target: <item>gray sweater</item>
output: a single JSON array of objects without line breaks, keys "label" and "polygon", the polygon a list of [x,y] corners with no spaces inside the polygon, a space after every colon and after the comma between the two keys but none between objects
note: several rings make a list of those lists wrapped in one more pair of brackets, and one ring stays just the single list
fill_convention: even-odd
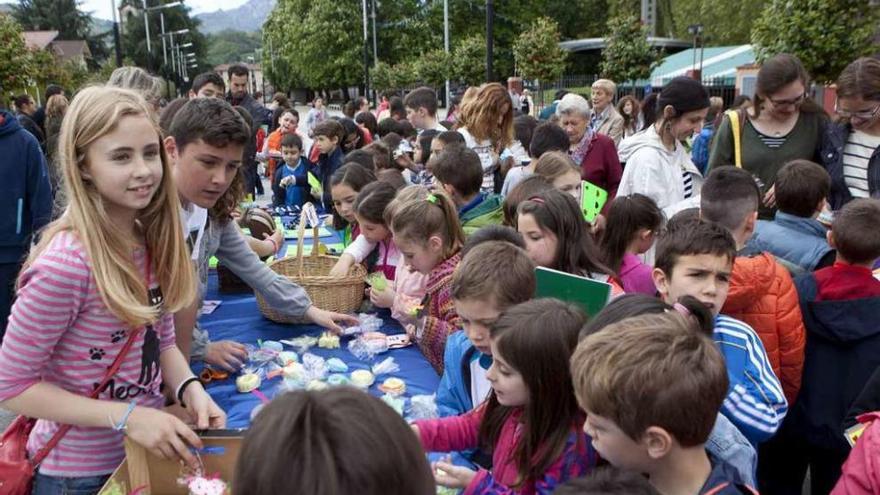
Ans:
[{"label": "gray sweater", "polygon": [[[209,218],[204,233],[197,263],[202,297],[206,293],[209,264],[209,259],[214,256],[247,284],[262,295],[268,304],[279,311],[297,317],[302,316],[312,304],[304,289],[268,268],[248,246],[242,233],[233,220],[222,224]],[[210,342],[207,331],[196,327],[193,333],[192,358],[204,358],[205,346]]]}]

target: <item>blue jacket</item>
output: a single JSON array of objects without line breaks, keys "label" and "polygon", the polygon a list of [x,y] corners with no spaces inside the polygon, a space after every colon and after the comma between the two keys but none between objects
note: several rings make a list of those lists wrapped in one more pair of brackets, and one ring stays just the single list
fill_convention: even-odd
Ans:
[{"label": "blue jacket", "polygon": [[699,492],[700,495],[722,495],[757,494],[747,481],[743,480],[735,469],[723,461],[717,459],[710,455],[710,460],[712,468],[709,476],[702,487]]},{"label": "blue jacket", "polygon": [[706,174],[706,170],[709,162],[709,151],[714,133],[714,126],[710,123],[704,126],[699,134],[694,139],[692,145],[691,157],[694,164],[702,174]]},{"label": "blue jacket", "polygon": [[[820,152],[822,162],[831,177],[831,189],[828,199],[831,209],[835,211],[839,209],[853,198],[845,182],[843,160],[843,152],[848,137],[852,130],[850,124],[833,124],[825,126]],[[869,193],[872,198],[880,197],[880,147],[873,152],[869,161],[867,174]]]},{"label": "blue jacket", "polygon": [[765,350],[761,341],[753,329],[743,322],[725,315],[718,315],[715,319],[713,338],[726,361],[729,380],[729,390],[720,410],[743,434],[754,446],[773,436],[781,425],[788,409],[788,405],[779,382],[771,367]]},{"label": "blue jacket", "polygon": [[319,156],[316,168],[317,174],[316,174],[322,185],[323,192],[321,200],[323,208],[325,212],[330,212],[333,204],[332,202],[330,181],[331,177],[343,164],[344,158],[344,153],[338,145],[330,155],[322,154]]},{"label": "blue jacket", "polygon": [[439,416],[443,417],[460,415],[473,409],[473,400],[471,394],[470,363],[474,358],[482,355],[473,345],[466,335],[464,331],[456,331],[448,337],[444,353],[444,371],[439,384],[436,395],[436,400]]},{"label": "blue jacket", "polygon": [[872,374],[880,365],[880,298],[860,298],[845,300],[817,300],[818,290],[815,275],[811,273],[794,279],[807,332],[802,384],[799,394],[786,421],[786,428],[812,445],[842,452],[850,450],[843,436],[843,424],[850,406],[864,388]]},{"label": "blue jacket", "polygon": [[45,159],[37,139],[30,133],[22,128],[14,115],[0,109],[0,181],[0,259],[0,263],[18,263],[26,253],[34,233],[47,224],[51,218],[52,206],[51,188]]},{"label": "blue jacket", "polygon": [[777,210],[774,221],[758,220],[754,234],[746,247],[761,252],[766,251],[783,260],[796,265],[807,271],[814,271],[822,258],[832,251],[826,239],[827,228],[815,219],[800,217]]}]

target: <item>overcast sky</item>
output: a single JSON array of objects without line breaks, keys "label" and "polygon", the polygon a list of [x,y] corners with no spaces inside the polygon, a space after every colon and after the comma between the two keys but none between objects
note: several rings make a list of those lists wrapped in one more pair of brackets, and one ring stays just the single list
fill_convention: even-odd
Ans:
[{"label": "overcast sky", "polygon": [[[227,10],[244,4],[248,0],[185,0],[185,3],[192,9],[191,14],[196,14],[206,12],[210,12],[221,9]],[[119,0],[82,0],[79,7],[86,12],[91,12],[94,16],[105,19],[112,20],[112,6],[114,1],[119,5]]]}]

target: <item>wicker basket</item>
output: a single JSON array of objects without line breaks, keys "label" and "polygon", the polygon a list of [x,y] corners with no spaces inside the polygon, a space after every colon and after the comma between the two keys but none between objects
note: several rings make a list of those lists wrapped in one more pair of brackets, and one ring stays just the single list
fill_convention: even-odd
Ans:
[{"label": "wicker basket", "polygon": [[[297,256],[277,260],[270,264],[269,268],[302,287],[310,297],[313,305],[324,310],[346,313],[355,312],[360,306],[364,297],[366,270],[361,264],[355,264],[346,277],[334,277],[327,275],[339,259],[338,257],[319,254],[319,226],[314,227],[314,243],[311,255],[303,256],[304,236],[307,215],[303,214],[300,219],[298,231]],[[304,323],[303,319],[282,313],[268,304],[259,292],[255,291],[259,308],[266,318],[279,323]]]}]

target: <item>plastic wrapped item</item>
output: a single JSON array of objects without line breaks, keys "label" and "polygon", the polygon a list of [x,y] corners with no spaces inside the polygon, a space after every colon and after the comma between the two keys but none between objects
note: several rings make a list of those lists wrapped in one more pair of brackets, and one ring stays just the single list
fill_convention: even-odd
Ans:
[{"label": "plastic wrapped item", "polygon": [[297,362],[299,358],[296,352],[290,351],[283,351],[278,354],[277,358],[277,362],[282,366],[286,366],[293,362]]},{"label": "plastic wrapped item", "polygon": [[377,332],[370,332],[359,336],[348,344],[348,350],[356,357],[360,360],[372,360],[375,356],[388,350],[387,338],[384,334]]},{"label": "plastic wrapped item", "polygon": [[177,481],[186,487],[190,495],[226,495],[228,487],[227,484],[219,478],[210,478],[201,475],[187,476]]},{"label": "plastic wrapped item", "polygon": [[412,421],[426,419],[433,419],[438,417],[438,409],[436,403],[436,397],[433,393],[432,395],[416,395],[411,397],[410,404],[410,420]]},{"label": "plastic wrapped item", "polygon": [[351,379],[347,375],[338,373],[335,373],[330,375],[327,379],[327,384],[331,386],[342,386],[351,384]]},{"label": "plastic wrapped item", "polygon": [[375,379],[374,375],[368,370],[356,370],[351,373],[351,384],[356,387],[364,389],[368,388],[374,383]]},{"label": "plastic wrapped item", "polygon": [[323,332],[318,341],[318,345],[320,348],[331,349],[335,349],[340,347],[340,337],[330,332]]},{"label": "plastic wrapped item", "polygon": [[261,404],[256,405],[252,410],[250,414],[250,421],[253,422],[256,417],[262,410],[265,406],[266,405],[261,403]]},{"label": "plastic wrapped item", "polygon": [[283,352],[283,343],[276,341],[268,340],[260,342],[260,348],[278,353]]},{"label": "plastic wrapped item", "polygon": [[317,344],[318,340],[316,337],[310,336],[301,336],[296,338],[280,341],[284,344],[286,344],[298,349],[299,353],[303,353],[307,352],[309,348]]},{"label": "plastic wrapped item", "polygon": [[385,291],[388,286],[388,281],[383,272],[374,272],[369,274],[366,278],[366,283],[376,290],[380,292]]},{"label": "plastic wrapped item", "polygon": [[348,372],[348,368],[347,364],[340,359],[335,357],[327,359],[325,363],[327,368],[330,372],[337,373],[344,373]]},{"label": "plastic wrapped item", "polygon": [[400,369],[399,365],[396,363],[393,357],[388,357],[372,367],[372,373],[377,376],[394,373],[398,372]]},{"label": "plastic wrapped item", "polygon": [[405,405],[405,399],[401,397],[394,395],[390,394],[386,394],[381,397],[381,400],[387,404],[393,409],[400,415],[403,416]]},{"label": "plastic wrapped item", "polygon": [[239,393],[247,393],[259,388],[261,384],[261,377],[256,373],[250,372],[243,374],[236,379],[236,387]]},{"label": "plastic wrapped item", "polygon": [[365,313],[359,313],[358,318],[359,322],[357,326],[348,327],[343,330],[343,335],[350,336],[362,334],[369,332],[376,332],[381,329],[383,323],[382,319],[373,314]]},{"label": "plastic wrapped item", "polygon": [[270,363],[274,363],[278,356],[279,352],[270,346],[270,347],[261,346],[257,347],[245,345],[248,353],[248,367],[256,369],[267,367]]},{"label": "plastic wrapped item", "polygon": [[312,391],[324,390],[328,388],[328,384],[321,380],[311,380],[308,384],[306,388],[307,390]]},{"label": "plastic wrapped item", "polygon": [[307,353],[302,356],[302,363],[309,381],[314,380],[323,380],[327,374],[327,367],[324,358],[313,354]]},{"label": "plastic wrapped item", "polygon": [[380,390],[389,395],[396,396],[400,396],[404,394],[406,390],[406,383],[401,379],[392,377],[385,380],[379,387]]}]

